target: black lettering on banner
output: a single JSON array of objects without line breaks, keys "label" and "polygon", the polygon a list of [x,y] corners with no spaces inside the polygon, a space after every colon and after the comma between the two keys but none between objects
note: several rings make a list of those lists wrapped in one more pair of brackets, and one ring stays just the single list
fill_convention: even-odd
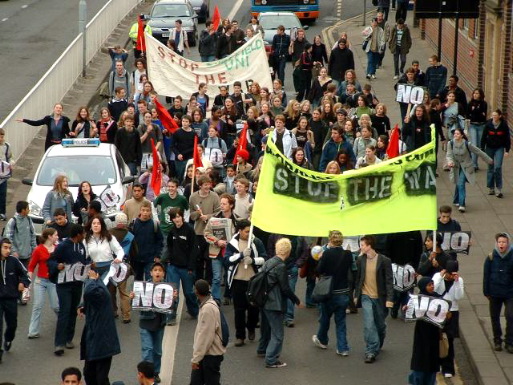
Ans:
[{"label": "black lettering on banner", "polygon": [[443,232],[443,241],[441,246],[444,251],[449,251],[457,253],[465,254],[469,254],[470,245],[471,233],[470,231],[455,231],[451,232]]},{"label": "black lettering on banner", "polygon": [[393,194],[391,189],[393,181],[393,173],[380,173],[382,174],[371,175],[367,175],[363,177],[356,178],[351,178],[347,180],[348,186],[347,192],[349,201],[351,205],[372,202],[388,198]]},{"label": "black lettering on banner", "polygon": [[446,320],[447,314],[450,310],[451,305],[451,301],[443,299],[419,294],[417,295],[410,294],[410,297],[405,315],[405,321],[416,321],[421,320],[426,321],[443,329]]},{"label": "black lettering on banner", "polygon": [[411,196],[428,195],[432,195],[436,194],[436,176],[435,172],[436,168],[434,163],[425,163],[412,170],[406,170],[404,174],[404,179],[405,191],[407,195]]},{"label": "black lettering on banner", "polygon": [[285,166],[280,164],[276,164],[273,185],[273,192],[276,194],[285,195],[294,198],[312,202],[323,203],[333,203],[339,201],[339,186],[337,182],[333,181],[327,181],[323,182],[317,181],[313,181],[306,179],[299,175],[300,170],[291,171]]},{"label": "black lettering on banner", "polygon": [[158,283],[139,281],[135,281],[133,290],[134,294],[134,297],[132,301],[132,309],[142,311],[152,311],[162,313],[170,313],[174,312],[172,307],[174,290],[171,284],[162,282]]},{"label": "black lettering on banner", "polygon": [[412,266],[408,264],[403,266],[398,264],[392,263],[393,279],[393,285],[395,290],[402,292],[410,290],[415,284],[415,270]]},{"label": "black lettering on banner", "polygon": [[58,275],[57,284],[72,282],[83,281],[87,278],[90,269],[90,265],[85,265],[81,263],[76,263],[74,264],[65,264],[64,269],[60,271]]}]

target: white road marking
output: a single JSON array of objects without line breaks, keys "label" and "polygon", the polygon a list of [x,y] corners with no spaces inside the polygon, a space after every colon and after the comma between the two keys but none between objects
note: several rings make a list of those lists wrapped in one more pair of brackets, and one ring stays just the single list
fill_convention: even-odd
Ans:
[{"label": "white road marking", "polygon": [[7,16],[5,19],[4,17],[1,21],[3,22],[8,20]]},{"label": "white road marking", "polygon": [[28,7],[28,5],[26,4],[24,5],[22,5],[21,8],[24,9]]},{"label": "white road marking", "polygon": [[227,17],[230,20],[232,20],[235,16],[237,12],[240,8],[243,2],[243,0],[237,0],[237,1],[234,5]]}]

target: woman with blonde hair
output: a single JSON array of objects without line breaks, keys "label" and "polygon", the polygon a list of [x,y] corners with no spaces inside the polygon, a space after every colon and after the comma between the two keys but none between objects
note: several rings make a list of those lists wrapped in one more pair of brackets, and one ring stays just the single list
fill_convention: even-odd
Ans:
[{"label": "woman with blonde hair", "polygon": [[42,211],[44,221],[48,226],[53,220],[53,214],[56,208],[62,208],[65,210],[68,220],[71,221],[72,215],[72,210],[74,203],[73,197],[71,193],[68,189],[68,178],[64,175],[59,175],[55,178],[53,188],[46,195],[43,206]]},{"label": "woman with blonde hair", "polygon": [[295,99],[291,99],[288,103],[288,104],[283,114],[284,115],[286,119],[286,123],[285,124],[286,128],[290,130],[297,126],[298,121],[300,116],[301,110],[300,102],[299,102]]},{"label": "woman with blonde hair", "polygon": [[337,161],[335,160],[333,160],[328,163],[326,167],[325,172],[327,174],[337,175],[342,173],[339,165]]}]

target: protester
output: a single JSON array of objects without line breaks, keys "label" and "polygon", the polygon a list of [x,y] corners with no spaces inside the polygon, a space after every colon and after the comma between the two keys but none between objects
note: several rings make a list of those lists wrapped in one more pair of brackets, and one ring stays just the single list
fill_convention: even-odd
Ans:
[{"label": "protester", "polygon": [[[488,106],[487,102],[484,99],[484,90],[477,88],[472,91],[472,96],[468,104],[466,117],[468,118],[470,122],[469,127],[470,141],[477,145],[481,145],[482,137],[485,128]],[[472,157],[475,169],[478,169],[478,164],[477,155],[472,154]]]},{"label": "protester", "polygon": [[367,53],[367,57],[368,61],[367,65],[366,76],[367,79],[376,79],[376,69],[379,63],[381,53],[384,51],[386,42],[385,32],[382,28],[378,26],[378,22],[376,18],[373,18],[370,26],[365,29],[362,34],[364,37],[365,52]]},{"label": "protester", "polygon": [[2,170],[6,170],[0,174],[0,220],[5,221],[6,219],[6,209],[7,193],[8,185],[7,181],[12,175],[12,169],[15,163],[13,159],[13,155],[11,145],[5,141],[5,137],[6,131],[2,128],[0,128],[0,163],[2,166]]},{"label": "protester", "polygon": [[32,253],[37,246],[35,230],[32,220],[29,216],[30,209],[28,201],[18,201],[16,204],[16,215],[8,221],[5,227],[5,237],[11,241],[11,252],[14,257],[18,258],[25,268],[28,268],[29,263]]}]

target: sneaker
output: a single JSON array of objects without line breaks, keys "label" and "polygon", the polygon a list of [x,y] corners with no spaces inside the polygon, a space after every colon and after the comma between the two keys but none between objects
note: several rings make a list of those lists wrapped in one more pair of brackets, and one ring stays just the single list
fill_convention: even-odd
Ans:
[{"label": "sneaker", "polygon": [[367,354],[365,357],[365,358],[364,362],[367,363],[374,363],[376,359],[375,360],[375,356],[371,354]]},{"label": "sneaker", "polygon": [[161,383],[161,380],[158,374],[155,374],[154,377],[154,382],[157,383]]},{"label": "sneaker", "polygon": [[321,343],[318,338],[317,335],[313,335],[312,338],[313,344],[322,349],[327,349],[327,346]]},{"label": "sneaker", "polygon": [[499,198],[503,198],[503,195],[501,191],[499,189],[496,194],[496,197]]},{"label": "sneaker", "polygon": [[295,324],[293,320],[286,320],[285,322],[284,320],[284,325],[287,327],[292,328],[296,325]]},{"label": "sneaker", "polygon": [[459,207],[459,204],[457,203],[453,203],[453,206],[458,207]]},{"label": "sneaker", "polygon": [[4,341],[4,349],[5,351],[9,351],[10,350],[12,345],[12,341],[6,341],[8,340]]},{"label": "sneaker", "polygon": [[248,331],[248,338],[250,341],[254,341],[255,339],[255,332],[254,330],[252,331]]},{"label": "sneaker", "polygon": [[239,347],[240,347],[244,345],[244,339],[236,339],[235,344],[234,342],[234,346]]},{"label": "sneaker", "polygon": [[452,378],[453,376],[453,374],[449,373],[444,373],[444,377],[447,378]]},{"label": "sneaker", "polygon": [[170,320],[165,324],[168,326],[175,326],[177,322],[176,319],[172,319]]},{"label": "sneaker", "polygon": [[31,335],[28,335],[28,339],[35,339],[40,337],[40,334],[35,334]]},{"label": "sneaker", "polygon": [[506,345],[505,347],[508,353],[513,354],[513,345]]},{"label": "sneaker", "polygon": [[501,342],[497,342],[495,343],[494,344],[494,350],[497,351],[502,351],[503,347],[502,349],[502,344]]},{"label": "sneaker", "polygon": [[374,74],[372,74],[371,77],[372,79],[376,79],[376,75]]},{"label": "sneaker", "polygon": [[397,75],[396,75],[392,78],[395,80],[396,80],[400,77]]},{"label": "sneaker", "polygon": [[4,221],[8,220],[7,219],[5,214],[0,214],[0,220]]},{"label": "sneaker", "polygon": [[490,188],[488,194],[489,195],[495,195],[495,190],[492,188]]},{"label": "sneaker", "polygon": [[288,365],[285,362],[277,361],[273,364],[266,364],[266,368],[280,368],[285,367]]},{"label": "sneaker", "polygon": [[54,354],[58,356],[62,356],[64,353],[64,347],[62,346],[57,346],[56,348],[55,346]]},{"label": "sneaker", "polygon": [[371,79],[371,75],[369,74],[367,74],[366,77],[366,79]]},{"label": "sneaker", "polygon": [[123,324],[127,324],[131,323],[131,319],[124,319],[122,322]]},{"label": "sneaker", "polygon": [[465,206],[459,206],[458,209],[461,213],[464,213],[466,210]]},{"label": "sneaker", "polygon": [[75,347],[74,343],[72,342],[67,342],[65,346],[67,350],[68,349],[74,349]]},{"label": "sneaker", "polygon": [[262,358],[266,356],[266,353],[264,352],[258,352],[257,350],[257,357],[258,357]]},{"label": "sneaker", "polygon": [[336,354],[344,357],[345,357],[349,356],[349,351],[345,351],[339,352],[337,349]]}]

